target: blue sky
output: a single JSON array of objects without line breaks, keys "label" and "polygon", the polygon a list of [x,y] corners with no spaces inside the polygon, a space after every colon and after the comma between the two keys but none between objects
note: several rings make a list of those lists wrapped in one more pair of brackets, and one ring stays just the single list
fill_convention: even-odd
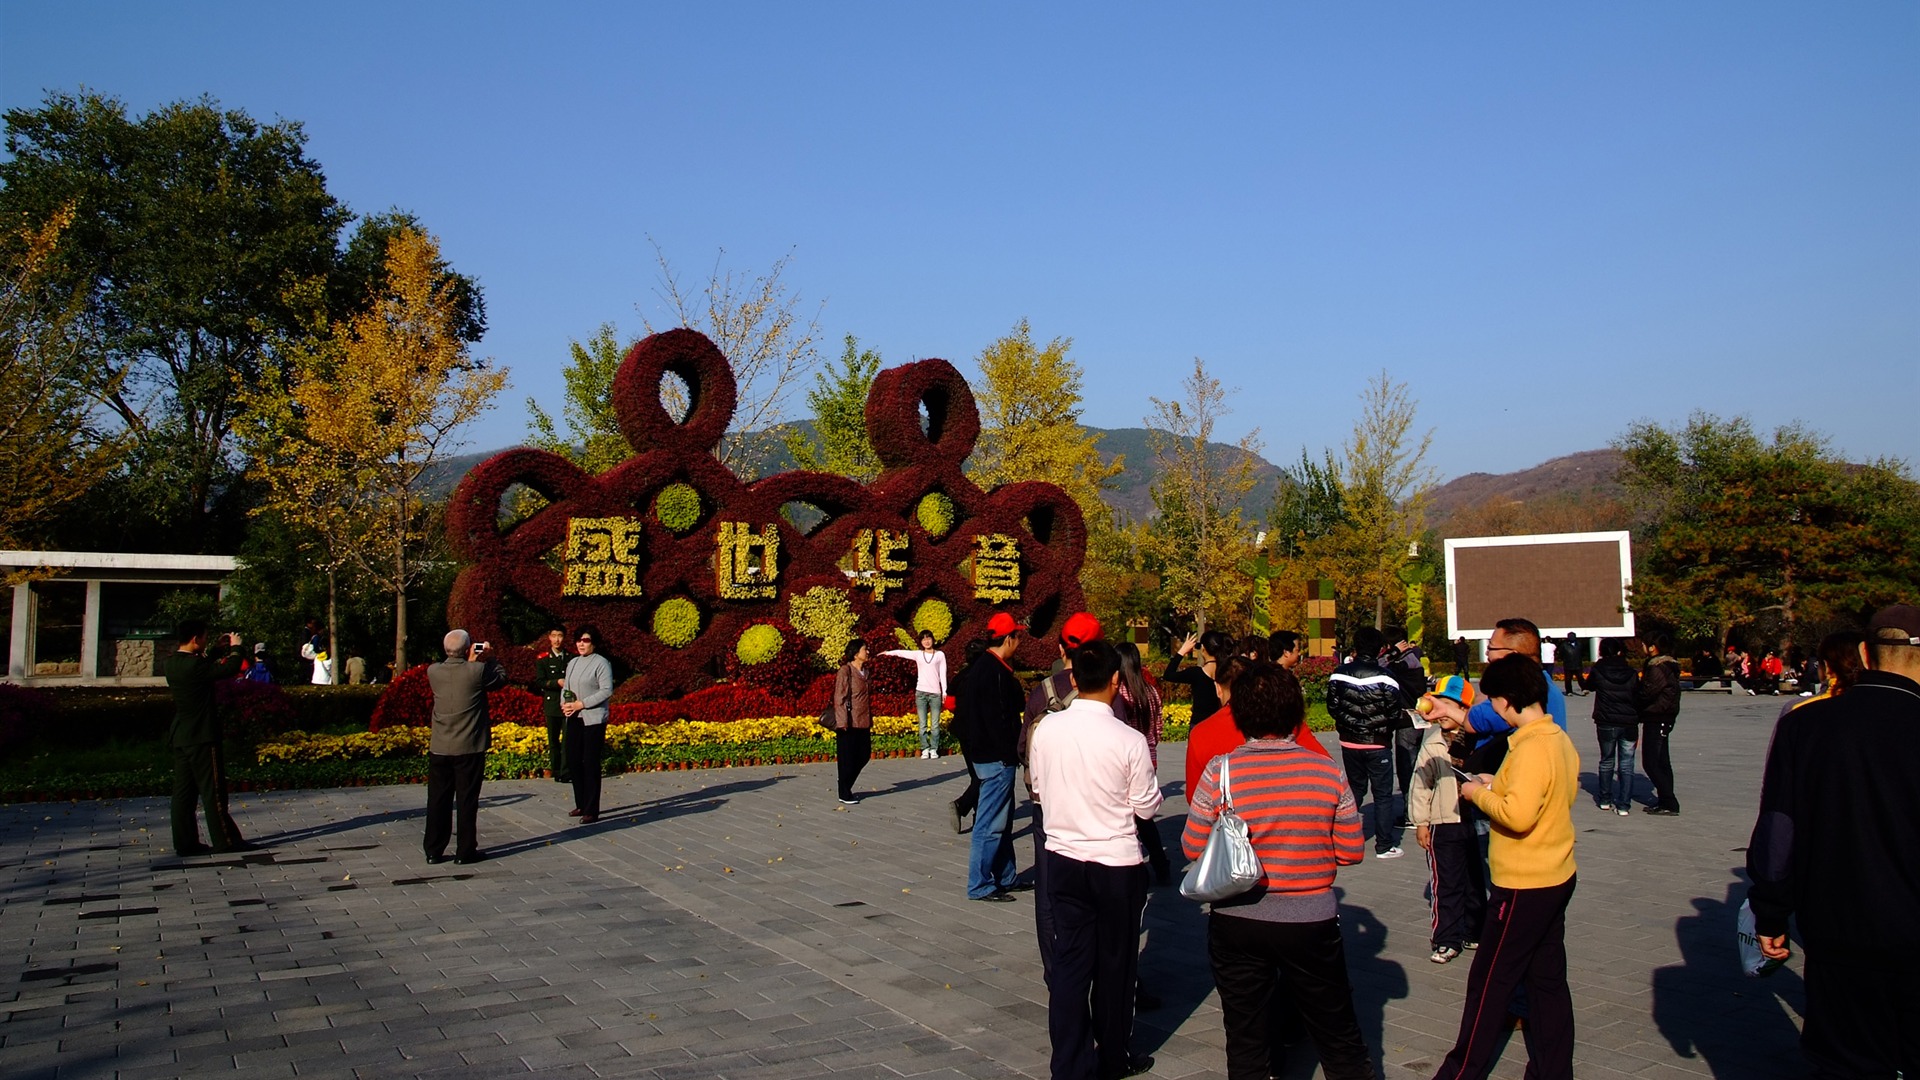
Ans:
[{"label": "blue sky", "polygon": [[1606,443],[1637,419],[1676,422],[1698,408],[1772,425],[1804,420],[1851,457],[1916,457],[1920,359],[1920,4],[1372,4],[1368,5],[446,4],[30,3],[0,2],[0,105],[31,106],[49,89],[93,88],[140,110],[205,93],[254,115],[301,120],[335,194],[359,211],[415,211],[487,291],[491,330],[481,349],[512,369],[512,388],[468,440],[474,449],[513,444],[525,432],[525,396],[556,406],[567,343],[608,320],[637,333],[642,312],[659,317],[651,236],[688,278],[702,275],[723,247],[730,267],[756,271],[791,250],[788,278],[821,312],[830,352],[849,331],[893,362],[938,355],[963,364],[1024,316],[1039,337],[1070,336],[1087,373],[1086,422],[1138,426],[1153,396],[1173,396],[1196,355],[1239,393],[1225,435],[1257,427],[1276,462],[1344,439],[1366,378],[1383,368],[1412,388],[1441,474],[1508,470]]}]

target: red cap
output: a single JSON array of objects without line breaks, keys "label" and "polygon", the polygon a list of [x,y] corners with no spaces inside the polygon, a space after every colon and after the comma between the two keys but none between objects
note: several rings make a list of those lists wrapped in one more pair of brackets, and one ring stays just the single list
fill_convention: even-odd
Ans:
[{"label": "red cap", "polygon": [[987,627],[990,635],[996,637],[1003,637],[1011,633],[1028,629],[1024,626],[1016,623],[1012,615],[1004,611],[993,615],[990,619]]},{"label": "red cap", "polygon": [[1062,643],[1069,648],[1074,648],[1100,638],[1103,629],[1097,618],[1086,612],[1072,614],[1065,622],[1061,634]]}]

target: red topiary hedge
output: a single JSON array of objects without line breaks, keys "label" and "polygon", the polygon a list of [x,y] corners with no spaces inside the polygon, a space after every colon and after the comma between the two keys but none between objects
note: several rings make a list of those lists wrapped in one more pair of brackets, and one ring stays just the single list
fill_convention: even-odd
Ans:
[{"label": "red topiary hedge", "polygon": [[[910,621],[921,602],[937,598],[952,608],[954,628],[942,645],[953,664],[995,611],[1007,611],[1033,629],[1015,662],[1044,667],[1055,655],[1047,636],[1084,603],[1077,576],[1087,546],[1084,520],[1073,499],[1055,485],[1028,482],[982,492],[962,471],[981,429],[977,408],[963,376],[944,360],[926,360],[889,369],[878,375],[865,407],[869,437],[886,471],[867,487],[835,474],[791,472],[744,484],[711,453],[731,422],[736,390],[728,361],[703,335],[676,329],[644,339],[624,360],[614,382],[613,405],[636,456],[596,477],[555,455],[521,448],[492,458],[464,478],[448,508],[448,537],[465,566],[455,583],[448,616],[479,639],[504,642],[500,608],[510,595],[573,626],[590,621],[601,629],[604,650],[637,672],[631,693],[660,700],[699,691],[727,672],[734,646],[747,627],[786,618],[786,598],[724,598],[713,564],[722,524],[773,525],[778,538],[777,583],[788,591],[820,584],[846,591],[858,632],[876,642]],[[548,554],[566,543],[571,519],[624,518],[641,522],[632,561],[640,596],[562,596],[563,574],[549,564]],[[840,566],[863,529],[891,529],[909,539],[900,583],[880,599],[851,584]],[[1018,598],[976,599],[973,580],[962,569],[984,538],[1006,536],[1019,548]],[[689,601],[700,615],[699,631],[677,649],[654,635],[653,616],[664,601]],[[689,487],[699,496],[699,513],[670,527],[653,516],[656,498],[669,486]],[[503,532],[500,502],[515,484],[532,488],[550,504]],[[686,419],[674,422],[658,400],[662,379],[671,372],[687,385],[692,403]],[[952,512],[933,532],[917,511],[924,496],[944,495]],[[791,502],[810,503],[826,519],[804,533],[781,512]],[[499,650],[517,680],[530,677],[533,652],[518,646]],[[791,690],[803,672],[796,667],[766,680],[771,689]]]}]

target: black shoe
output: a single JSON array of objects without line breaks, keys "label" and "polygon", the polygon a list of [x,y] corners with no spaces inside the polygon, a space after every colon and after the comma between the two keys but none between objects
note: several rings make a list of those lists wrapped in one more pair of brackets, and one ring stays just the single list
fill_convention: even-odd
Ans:
[{"label": "black shoe", "polygon": [[214,849],[208,845],[195,843],[194,845],[177,847],[176,854],[183,857],[194,857],[210,855],[214,853]]},{"label": "black shoe", "polygon": [[1018,882],[1008,887],[1004,891],[1012,893],[1033,891],[1036,886],[1032,881]]},{"label": "black shoe", "polygon": [[465,855],[457,856],[453,860],[456,865],[467,865],[481,862],[486,860],[487,854],[482,851],[476,851]]},{"label": "black shoe", "polygon": [[430,865],[438,865],[444,863],[447,857],[443,854],[426,854],[425,861]]},{"label": "black shoe", "polygon": [[1680,812],[1677,808],[1673,808],[1660,806],[1651,806],[1644,808],[1643,812],[1655,816],[1678,816]]},{"label": "black shoe", "polygon": [[1154,1058],[1149,1055],[1130,1056],[1120,1070],[1106,1075],[1114,1080],[1121,1078],[1136,1076],[1151,1071],[1154,1064]]},{"label": "black shoe", "polygon": [[980,902],[1001,903],[1013,903],[1015,898],[1008,891],[997,891],[986,896],[969,898]]}]

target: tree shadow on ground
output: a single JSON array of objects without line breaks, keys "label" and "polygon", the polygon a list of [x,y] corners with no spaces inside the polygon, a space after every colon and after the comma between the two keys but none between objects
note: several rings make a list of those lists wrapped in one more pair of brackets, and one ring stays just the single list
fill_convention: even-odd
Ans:
[{"label": "tree shadow on ground", "polygon": [[653,800],[630,804],[603,811],[596,823],[576,824],[544,834],[516,839],[492,846],[482,845],[493,858],[504,857],[530,850],[592,837],[601,837],[633,827],[714,810],[726,804],[731,796],[769,787],[792,777],[786,773],[773,776],[735,781],[667,795]]},{"label": "tree shadow on ground", "polygon": [[1652,974],[1652,1018],[1678,1057],[1704,1060],[1714,1076],[1746,1078],[1801,1077],[1809,1074],[1800,1050],[1797,1017],[1804,1015],[1805,993],[1801,976],[1790,965],[1762,978],[1746,977],[1741,970],[1736,935],[1736,916],[1748,890],[1743,868],[1731,868],[1736,879],[1728,884],[1724,899],[1693,898],[1694,914],[1676,918],[1674,930],[1683,963],[1657,968]]}]

